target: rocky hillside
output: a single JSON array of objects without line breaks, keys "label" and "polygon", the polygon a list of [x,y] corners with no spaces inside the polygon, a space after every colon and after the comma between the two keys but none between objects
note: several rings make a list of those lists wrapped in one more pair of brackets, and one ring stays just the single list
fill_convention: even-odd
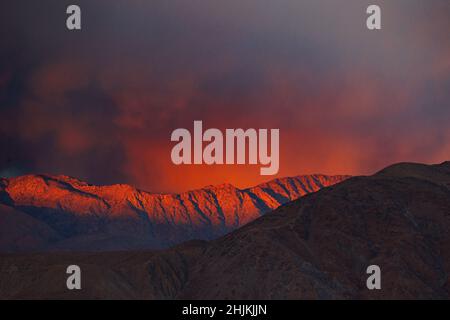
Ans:
[{"label": "rocky hillside", "polygon": [[[401,164],[392,166],[370,177],[354,177],[336,185],[308,195],[282,206],[274,211],[221,238],[211,241],[192,241],[171,249],[153,252],[149,251],[98,253],[69,253],[29,255],[4,255],[0,257],[0,298],[86,298],[197,299],[427,299],[450,299],[450,161],[439,165]],[[83,273],[83,291],[68,291],[65,287],[65,268],[70,264],[79,264]],[[369,265],[378,265],[381,270],[381,290],[368,290],[366,286],[366,270]]]},{"label": "rocky hillside", "polygon": [[344,180],[348,176],[330,176],[318,175],[302,176],[274,180],[249,189],[242,190],[228,184],[207,187],[179,194],[153,194],[139,190],[128,185],[95,186],[76,179],[64,176],[30,175],[16,178],[0,180],[0,251],[6,252],[60,250],[106,250],[162,248],[192,239],[213,239],[241,226],[289,201]]}]

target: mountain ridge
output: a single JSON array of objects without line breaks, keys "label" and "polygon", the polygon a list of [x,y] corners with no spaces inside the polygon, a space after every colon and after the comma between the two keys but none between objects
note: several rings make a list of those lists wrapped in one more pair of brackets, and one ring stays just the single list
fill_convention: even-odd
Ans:
[{"label": "mountain ridge", "polygon": [[[276,179],[250,188],[240,189],[228,184],[206,187],[177,194],[160,194],[146,192],[125,184],[95,186],[75,178],[62,175],[58,176],[44,175],[27,175],[8,179],[2,178],[0,182],[0,203],[25,213],[35,220],[46,223],[61,239],[50,243],[51,250],[111,250],[135,248],[164,248],[191,239],[213,239],[243,225],[289,201],[347,179],[345,175],[331,176],[316,174]],[[0,244],[0,249],[8,251],[7,247]],[[47,248],[29,248],[33,250]]]},{"label": "mountain ridge", "polygon": [[[244,300],[273,299],[450,299],[450,162],[439,165],[428,166],[405,164],[391,166],[371,176],[353,177],[288,203],[232,232],[211,241],[189,241],[166,250],[95,253],[68,253],[16,254],[0,255],[0,298],[9,299],[218,299]],[[67,290],[65,267],[76,263],[83,271],[83,290]],[[367,268],[372,265],[380,266],[381,290],[369,290],[366,285],[368,277]]]}]

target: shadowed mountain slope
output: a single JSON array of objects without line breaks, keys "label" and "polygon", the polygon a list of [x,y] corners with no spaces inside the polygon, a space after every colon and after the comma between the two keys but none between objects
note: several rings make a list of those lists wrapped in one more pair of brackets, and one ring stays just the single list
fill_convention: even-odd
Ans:
[{"label": "shadowed mountain slope", "polygon": [[[389,167],[370,177],[355,177],[289,203],[229,234],[216,240],[189,242],[168,250],[152,252],[126,252],[77,254],[5,255],[0,258],[0,298],[131,298],[164,299],[184,298],[195,299],[341,299],[345,298],[368,299],[449,299],[450,293],[450,161],[440,165],[400,164]],[[69,292],[65,287],[65,267],[69,264],[80,264],[84,274],[83,291]],[[366,268],[374,264],[381,268],[381,290],[368,290],[366,286]]]}]

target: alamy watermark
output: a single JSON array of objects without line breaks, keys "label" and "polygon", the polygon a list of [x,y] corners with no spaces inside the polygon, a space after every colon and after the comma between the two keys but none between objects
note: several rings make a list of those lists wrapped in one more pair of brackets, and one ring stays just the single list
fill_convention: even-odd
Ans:
[{"label": "alamy watermark", "polygon": [[[279,169],[279,129],[261,129],[257,130],[252,128],[248,129],[226,129],[224,135],[220,129],[210,128],[203,132],[203,125],[202,121],[194,121],[194,131],[192,136],[189,130],[184,128],[180,128],[173,131],[171,135],[171,141],[178,142],[173,148],[171,154],[172,162],[177,165],[186,164],[204,164],[211,165],[215,164],[222,165],[242,164],[261,165],[260,172],[261,175],[274,175],[278,173]],[[270,139],[270,152],[269,149],[269,137]],[[204,146],[204,142],[208,143]]]}]

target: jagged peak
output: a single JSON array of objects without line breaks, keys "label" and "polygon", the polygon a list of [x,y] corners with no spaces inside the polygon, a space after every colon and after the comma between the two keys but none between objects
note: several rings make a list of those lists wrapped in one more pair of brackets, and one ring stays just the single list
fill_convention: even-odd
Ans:
[{"label": "jagged peak", "polygon": [[[107,230],[115,234],[128,233],[133,236],[137,233],[146,237],[153,237],[156,233],[162,240],[157,243],[171,243],[196,237],[200,238],[221,235],[225,232],[243,225],[289,201],[299,198],[308,192],[313,192],[332,183],[317,184],[305,191],[291,186],[271,185],[262,192],[253,193],[247,189],[242,190],[229,183],[210,186],[177,194],[157,194],[141,191],[128,184],[119,184],[103,186],[96,186],[68,176],[38,175],[28,175],[3,181],[9,184],[0,190],[0,203],[25,208],[32,213],[44,207],[46,214],[39,218],[64,234],[74,222],[86,231],[79,231],[86,235],[93,230]],[[297,178],[283,178],[287,181]]]},{"label": "jagged peak", "polygon": [[13,182],[17,182],[38,181],[49,182],[49,181],[69,183],[69,184],[84,185],[89,185],[89,184],[77,178],[65,175],[61,175],[41,174],[29,174],[25,175],[4,179]]},{"label": "jagged peak", "polygon": [[315,173],[317,174],[308,174],[292,176],[282,177],[267,181],[244,190],[251,190],[257,188],[270,187],[271,185],[278,184],[284,185],[294,181],[298,181],[305,182],[312,179],[317,179],[321,180],[325,179],[334,181],[337,180],[341,181],[352,177],[351,175],[331,175],[321,174]]},{"label": "jagged peak", "polygon": [[210,185],[197,189],[175,194],[163,194],[151,193],[137,189],[129,184],[118,184],[98,186],[90,184],[76,178],[65,175],[31,174],[3,180],[4,189],[7,185],[11,185],[17,188],[22,185],[30,190],[41,184],[47,187],[66,189],[74,189],[78,191],[85,192],[101,197],[108,194],[117,196],[119,198],[125,198],[134,197],[139,194],[145,196],[168,197],[185,197],[191,195],[200,194],[209,191],[215,194],[225,192],[231,193],[242,192],[250,192],[257,188],[271,188],[275,186],[285,186],[296,180],[304,182],[319,178],[338,182],[342,180],[341,176],[330,176],[318,174],[312,175],[302,175],[291,177],[278,178],[246,189],[240,189],[230,183],[224,183],[216,185]]},{"label": "jagged peak", "polygon": [[229,183],[223,183],[221,184],[215,185],[211,185],[207,187],[207,189],[222,190],[239,190],[233,184]]}]

